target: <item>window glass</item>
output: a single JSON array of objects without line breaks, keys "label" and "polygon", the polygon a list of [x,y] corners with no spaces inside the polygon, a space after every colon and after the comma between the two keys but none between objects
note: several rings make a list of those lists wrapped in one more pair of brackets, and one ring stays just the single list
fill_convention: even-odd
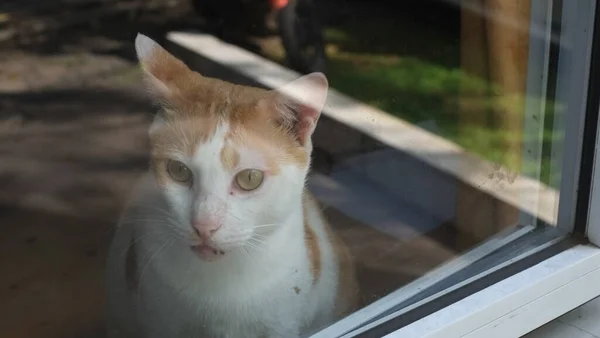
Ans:
[{"label": "window glass", "polygon": [[[559,75],[575,72],[578,62],[559,64],[562,7],[539,0],[395,1],[337,0],[241,1],[159,0],[150,2],[88,0],[51,5],[33,1],[0,6],[0,224],[0,309],[5,337],[131,337],[135,335],[169,337],[307,337],[345,318],[352,319],[324,336],[340,334],[425,295],[418,293],[536,228],[557,226],[564,155],[580,151],[566,146],[568,118],[579,118],[563,100]],[[232,86],[209,78],[268,88],[264,91]],[[187,32],[180,40],[168,37],[174,32]],[[303,188],[309,155],[312,167]]]}]

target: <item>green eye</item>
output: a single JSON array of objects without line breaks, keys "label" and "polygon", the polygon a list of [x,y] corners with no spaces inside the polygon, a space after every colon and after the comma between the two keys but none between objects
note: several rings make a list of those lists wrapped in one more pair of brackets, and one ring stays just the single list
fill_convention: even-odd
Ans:
[{"label": "green eye", "polygon": [[173,160],[169,160],[167,164],[167,170],[172,179],[178,182],[185,183],[192,181],[193,176],[191,172],[188,167],[179,161]]},{"label": "green eye", "polygon": [[255,169],[246,169],[241,171],[236,175],[235,179],[236,183],[240,189],[247,191],[251,191],[257,189],[261,184],[263,180],[264,174],[262,171]]}]

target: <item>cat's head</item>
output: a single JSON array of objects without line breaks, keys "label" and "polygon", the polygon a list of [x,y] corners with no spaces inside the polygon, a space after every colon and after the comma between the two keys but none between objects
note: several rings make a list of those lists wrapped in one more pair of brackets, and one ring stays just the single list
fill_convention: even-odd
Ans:
[{"label": "cat's head", "polygon": [[190,70],[187,66],[146,36],[138,35],[135,42],[136,50],[151,94],[161,108],[150,129],[152,171],[176,220],[176,229],[204,258],[229,252],[247,245],[259,245],[283,223],[300,209],[312,148],[311,137],[326,99],[328,85],[325,76],[319,73],[306,75],[278,89],[269,91],[257,88],[236,85],[215,79],[208,78]]}]

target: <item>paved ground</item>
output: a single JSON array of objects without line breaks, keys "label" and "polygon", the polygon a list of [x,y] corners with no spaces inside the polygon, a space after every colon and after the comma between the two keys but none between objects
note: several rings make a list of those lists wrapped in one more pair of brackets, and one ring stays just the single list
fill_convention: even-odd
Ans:
[{"label": "paved ground", "polygon": [[103,269],[106,246],[110,237],[110,230],[128,190],[146,163],[145,139],[149,108],[137,93],[137,71],[134,65],[117,57],[75,53],[44,57],[16,51],[0,55],[0,118],[0,203],[1,207],[0,268],[3,272],[0,278],[0,324],[6,337],[86,337],[102,325],[103,283]]}]

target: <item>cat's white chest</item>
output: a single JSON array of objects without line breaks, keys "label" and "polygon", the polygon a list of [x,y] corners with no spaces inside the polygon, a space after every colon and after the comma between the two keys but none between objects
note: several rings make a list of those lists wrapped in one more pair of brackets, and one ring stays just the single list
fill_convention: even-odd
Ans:
[{"label": "cat's white chest", "polygon": [[[187,251],[185,247],[170,247],[148,262],[141,261],[141,266],[146,266],[140,279],[138,295],[133,294],[135,301],[144,304],[137,309],[140,322],[149,337],[293,337],[312,321],[314,302],[313,282],[306,263],[304,247],[288,243],[286,253],[280,257],[275,257],[270,261],[255,262],[250,258],[244,263],[234,263],[226,261],[207,264],[197,264],[197,257]],[[149,257],[157,245],[146,247],[140,245],[138,255],[142,257]],[[241,273],[235,273],[247,266],[236,266],[236,264],[257,264]]]},{"label": "cat's white chest", "polygon": [[157,261],[151,272],[147,272],[140,286],[145,305],[141,312],[143,324],[152,335],[174,337],[291,337],[311,319],[306,316],[311,300],[311,280],[303,261],[299,259],[295,262],[290,261],[288,266],[279,266],[276,272],[282,274],[281,278],[264,278],[268,270],[257,269],[256,274],[239,276],[232,272],[228,278],[226,273],[220,281],[212,276],[200,277],[201,274],[218,273],[218,268],[192,272],[185,271],[183,261],[166,267],[169,259],[167,254]]}]

